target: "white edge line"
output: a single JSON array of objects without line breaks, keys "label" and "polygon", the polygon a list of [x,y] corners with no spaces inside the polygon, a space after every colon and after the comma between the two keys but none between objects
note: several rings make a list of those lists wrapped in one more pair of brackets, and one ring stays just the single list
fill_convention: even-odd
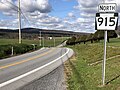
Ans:
[{"label": "white edge line", "polygon": [[33,73],[36,72],[41,69],[55,62],[66,55],[70,50],[67,48],[67,52],[60,57],[52,61],[51,62],[44,65],[31,71],[17,77],[7,81],[0,84],[0,87],[2,87],[11,83],[20,79]]}]

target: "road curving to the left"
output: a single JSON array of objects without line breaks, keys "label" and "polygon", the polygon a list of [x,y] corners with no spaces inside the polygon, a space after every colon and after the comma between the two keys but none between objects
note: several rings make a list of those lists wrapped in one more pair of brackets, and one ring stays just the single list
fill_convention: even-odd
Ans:
[{"label": "road curving to the left", "polygon": [[31,53],[24,54],[19,56],[12,57],[7,59],[0,60],[0,90],[15,90],[39,78],[44,76],[45,75],[49,73],[58,67],[64,62],[70,58],[74,53],[74,51],[72,49],[68,48],[44,48]]}]

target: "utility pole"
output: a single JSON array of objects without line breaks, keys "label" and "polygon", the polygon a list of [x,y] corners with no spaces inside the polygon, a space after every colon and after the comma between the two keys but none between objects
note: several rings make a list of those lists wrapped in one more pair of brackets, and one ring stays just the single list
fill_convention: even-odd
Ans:
[{"label": "utility pole", "polygon": [[15,55],[14,54],[14,52],[13,47],[12,45],[11,56]]},{"label": "utility pole", "polygon": [[19,44],[21,44],[21,13],[20,4],[20,0],[18,0],[18,21],[19,33]]},{"label": "utility pole", "polygon": [[43,35],[43,37],[43,48],[45,44],[44,37]]},{"label": "utility pole", "polygon": [[39,44],[41,47],[41,31],[39,31],[39,38],[40,36],[39,40]]},{"label": "utility pole", "polygon": [[54,40],[54,48],[56,44],[55,40],[55,36],[53,40]]}]

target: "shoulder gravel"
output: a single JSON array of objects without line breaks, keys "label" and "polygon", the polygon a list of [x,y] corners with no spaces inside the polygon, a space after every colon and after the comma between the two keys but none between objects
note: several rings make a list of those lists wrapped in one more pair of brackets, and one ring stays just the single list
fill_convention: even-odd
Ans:
[{"label": "shoulder gravel", "polygon": [[64,76],[64,66],[62,65],[60,66],[54,70],[50,73],[45,76],[34,81],[25,86],[18,89],[19,90],[66,90],[66,86]]}]

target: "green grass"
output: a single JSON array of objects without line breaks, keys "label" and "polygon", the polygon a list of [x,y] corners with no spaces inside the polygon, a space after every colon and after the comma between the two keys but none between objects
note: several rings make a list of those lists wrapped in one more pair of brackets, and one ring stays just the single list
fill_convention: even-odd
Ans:
[{"label": "green grass", "polygon": [[[14,44],[18,44],[18,39],[0,39],[0,45]],[[39,45],[39,40],[31,40],[23,39],[22,42],[22,44],[35,44]],[[58,37],[56,37],[55,40],[55,45],[58,45],[62,42],[68,38],[66,37],[62,37],[64,38]],[[44,46],[54,46],[54,40],[53,39],[51,40],[45,39],[44,44]],[[43,40],[41,40],[41,44],[43,45]]]},{"label": "green grass", "polygon": [[114,39],[110,39],[110,43],[107,44],[111,46],[116,46],[120,47],[120,38],[112,38]]},{"label": "green grass", "polygon": [[[68,80],[69,86],[69,90],[120,90],[120,76],[119,78],[120,72],[120,57],[115,58],[107,61],[106,64],[106,83],[109,82],[106,86],[102,87],[101,88],[102,82],[102,63],[101,63],[97,65],[92,66],[88,65],[99,60],[102,60],[103,58],[103,46],[100,42],[98,45],[98,43],[96,44],[89,44],[85,45],[83,44],[72,46],[67,46],[74,50],[76,54],[76,61],[72,61],[72,64],[73,62],[75,68],[72,67],[74,66],[71,66],[73,73],[70,80]],[[107,47],[107,58],[117,55],[120,55],[120,48],[117,48]],[[119,46],[119,39],[112,39],[111,43],[108,45],[115,46]],[[116,77],[119,77],[114,80],[112,82],[111,80]]]},{"label": "green grass", "polygon": [[[120,47],[120,38],[111,38],[109,44],[107,41],[107,46],[113,46]],[[92,43],[94,44],[103,45],[104,44],[104,40],[100,40],[99,44],[98,42],[96,43]],[[87,43],[90,44],[90,42]]]}]

